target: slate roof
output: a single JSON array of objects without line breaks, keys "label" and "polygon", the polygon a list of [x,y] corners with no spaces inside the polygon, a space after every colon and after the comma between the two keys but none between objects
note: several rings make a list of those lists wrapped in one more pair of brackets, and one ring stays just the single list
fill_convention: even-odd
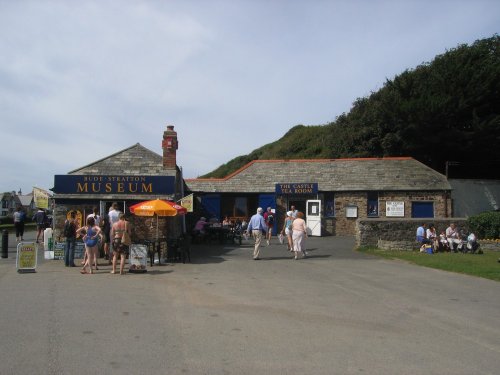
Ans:
[{"label": "slate roof", "polygon": [[69,172],[67,174],[78,175],[126,175],[163,176],[176,176],[176,169],[164,169],[162,156],[137,143],[134,145],[111,155]]},{"label": "slate roof", "polygon": [[393,158],[324,159],[286,160],[255,160],[225,178],[219,179],[185,179],[186,184],[189,190],[195,192],[252,193],[274,193],[276,183],[318,183],[318,190],[335,192],[348,191],[423,191],[450,190],[451,188],[445,176],[410,157],[395,157]]},{"label": "slate roof", "polygon": [[[176,177],[177,169],[165,169],[163,166],[163,157],[138,143],[106,157],[74,170],[67,173],[70,175],[93,175],[116,176],[171,176]],[[95,195],[91,194],[56,194],[55,199],[96,199]],[[150,195],[141,195],[141,199],[151,199],[155,198],[166,199],[174,199],[174,195],[160,195],[152,194]],[[98,195],[101,200],[115,200],[119,198],[115,193]],[[138,195],[120,194],[119,199],[127,200],[130,199],[138,199]]]}]

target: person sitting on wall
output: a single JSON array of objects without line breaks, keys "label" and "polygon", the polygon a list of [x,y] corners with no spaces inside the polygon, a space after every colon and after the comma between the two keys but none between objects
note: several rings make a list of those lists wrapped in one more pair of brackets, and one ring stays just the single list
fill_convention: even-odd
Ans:
[{"label": "person sitting on wall", "polygon": [[417,228],[416,235],[416,240],[422,245],[421,248],[421,252],[424,248],[426,244],[431,244],[431,242],[426,236],[426,229],[427,225],[428,224],[424,223],[422,225]]},{"label": "person sitting on wall", "polygon": [[429,224],[429,228],[426,231],[426,238],[431,242],[433,250],[434,253],[438,252],[440,247],[439,244],[439,238],[436,231],[434,224]]},{"label": "person sitting on wall", "polygon": [[450,251],[450,247],[447,239],[445,231],[441,231],[439,238],[440,245],[440,249],[443,251],[449,252]]},{"label": "person sitting on wall", "polygon": [[457,252],[460,247],[461,247],[462,243],[459,230],[458,229],[454,223],[450,223],[450,225],[446,230],[446,237],[449,244],[451,250],[455,252]]}]

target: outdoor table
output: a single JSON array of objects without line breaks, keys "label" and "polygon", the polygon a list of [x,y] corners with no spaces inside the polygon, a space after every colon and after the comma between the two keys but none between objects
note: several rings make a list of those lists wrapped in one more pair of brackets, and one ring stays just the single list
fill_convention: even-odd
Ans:
[{"label": "outdoor table", "polygon": [[208,226],[205,228],[206,234],[207,232],[209,243],[213,240],[218,240],[221,244],[224,243],[230,231],[231,230],[227,227],[219,226],[215,226],[211,225],[213,226]]}]

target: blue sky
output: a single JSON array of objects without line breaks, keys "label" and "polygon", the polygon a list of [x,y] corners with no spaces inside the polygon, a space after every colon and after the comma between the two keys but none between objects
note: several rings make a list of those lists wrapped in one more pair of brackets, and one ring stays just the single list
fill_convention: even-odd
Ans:
[{"label": "blue sky", "polygon": [[280,138],[294,125],[325,125],[350,108],[355,100],[379,89],[385,81],[461,44],[492,36],[500,30],[500,2],[492,0],[348,1],[258,1],[223,0],[219,1],[109,1],[23,1],[0,0],[0,119],[1,131],[0,192],[22,189],[25,194],[35,186],[47,189],[52,187],[54,174],[63,174],[138,143],[161,155],[162,134],[168,124],[174,125],[179,137],[178,165],[182,167],[186,178],[192,178],[209,172],[229,160]]}]

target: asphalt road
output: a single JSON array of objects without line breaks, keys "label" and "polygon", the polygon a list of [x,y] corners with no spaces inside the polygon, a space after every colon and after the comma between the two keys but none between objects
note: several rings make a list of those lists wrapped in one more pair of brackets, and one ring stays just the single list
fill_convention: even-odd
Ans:
[{"label": "asphalt road", "polygon": [[108,266],[102,266],[96,275],[81,275],[76,268],[65,268],[62,261],[44,261],[41,253],[36,273],[18,274],[15,268],[15,245],[12,234],[9,259],[0,259],[0,374],[264,374],[499,374],[500,367],[500,283],[378,258],[353,252],[354,239],[350,237],[309,238],[308,243],[309,259],[294,261],[284,247],[276,243],[262,249],[262,260],[253,261],[250,241],[241,246],[193,245],[191,264],[173,263],[152,267],[144,274],[110,275]]}]

